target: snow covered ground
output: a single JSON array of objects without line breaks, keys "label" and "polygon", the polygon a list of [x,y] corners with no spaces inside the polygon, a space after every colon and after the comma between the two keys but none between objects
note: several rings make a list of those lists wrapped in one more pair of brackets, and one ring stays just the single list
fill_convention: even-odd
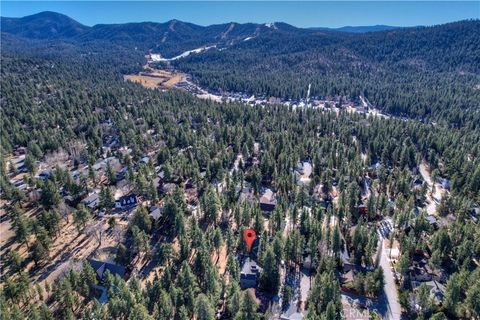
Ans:
[{"label": "snow covered ground", "polygon": [[164,58],[159,54],[151,54],[150,56],[152,61],[155,62],[165,62],[172,61],[187,57],[188,56],[194,53],[200,53],[202,52],[216,47],[216,45],[212,45],[214,46],[205,46],[195,49],[186,51],[182,53],[181,54],[171,58]]}]

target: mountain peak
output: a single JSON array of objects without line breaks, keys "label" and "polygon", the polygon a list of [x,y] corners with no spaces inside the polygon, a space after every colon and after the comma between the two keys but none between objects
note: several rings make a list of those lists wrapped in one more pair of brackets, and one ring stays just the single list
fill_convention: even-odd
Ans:
[{"label": "mountain peak", "polygon": [[83,33],[89,30],[90,28],[63,14],[50,11],[45,11],[20,18],[12,18],[2,17],[1,22],[1,27],[2,31],[12,33],[23,37],[39,39],[52,39],[64,37],[72,37]]}]

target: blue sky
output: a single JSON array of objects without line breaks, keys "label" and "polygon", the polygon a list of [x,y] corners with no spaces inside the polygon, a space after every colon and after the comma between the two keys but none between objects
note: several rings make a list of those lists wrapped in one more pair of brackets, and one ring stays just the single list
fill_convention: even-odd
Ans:
[{"label": "blue sky", "polygon": [[259,23],[280,21],[301,27],[330,27],[370,25],[382,24],[400,26],[432,25],[465,19],[480,18],[480,1],[475,1],[323,1],[319,2],[309,1],[302,2],[282,1],[245,1],[241,2],[233,1],[213,1],[209,2],[201,1],[1,1],[1,15],[8,17],[19,17],[48,10],[63,13],[86,25],[92,25],[100,23],[116,23],[149,21],[164,22],[173,19],[177,19],[202,25],[230,22],[255,22]]}]

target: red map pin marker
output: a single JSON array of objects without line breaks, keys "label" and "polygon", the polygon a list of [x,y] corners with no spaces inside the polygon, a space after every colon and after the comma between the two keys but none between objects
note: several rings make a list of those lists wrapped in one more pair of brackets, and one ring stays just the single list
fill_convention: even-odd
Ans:
[{"label": "red map pin marker", "polygon": [[251,251],[252,246],[254,241],[256,237],[256,234],[254,230],[252,229],[245,229],[243,233],[243,237],[248,247],[248,251]]}]

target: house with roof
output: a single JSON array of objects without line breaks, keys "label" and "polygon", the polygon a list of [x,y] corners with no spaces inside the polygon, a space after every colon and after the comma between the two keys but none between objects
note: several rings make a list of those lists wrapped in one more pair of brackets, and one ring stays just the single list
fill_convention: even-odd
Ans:
[{"label": "house with roof", "polygon": [[241,269],[240,278],[240,285],[242,289],[250,288],[254,288],[257,286],[260,275],[261,269],[256,262],[249,257],[248,257],[243,260]]},{"label": "house with roof", "polygon": [[432,215],[426,215],[425,218],[429,224],[431,226],[436,229],[438,226],[436,217]]},{"label": "house with roof", "polygon": [[50,177],[50,172],[48,171],[43,171],[38,175],[38,179],[45,181],[49,179],[48,178]]},{"label": "house with roof", "polygon": [[82,200],[81,201],[82,204],[86,207],[91,210],[94,210],[98,207],[99,203],[99,195],[98,193],[94,193],[90,195]]},{"label": "house with roof", "polygon": [[430,280],[430,281],[423,282],[413,281],[411,283],[412,288],[415,293],[417,293],[417,289],[424,283],[427,287],[429,291],[429,295],[436,305],[439,306],[443,304],[444,297],[445,291],[445,286],[438,282],[434,280]]},{"label": "house with roof", "polygon": [[302,162],[298,162],[296,167],[294,171],[295,172],[295,176],[298,183],[304,185],[308,185],[311,181],[310,177],[312,172],[312,166],[310,162],[306,161]]},{"label": "house with roof", "polygon": [[297,306],[292,306],[280,315],[280,320],[300,320],[304,318],[305,314],[305,312],[302,312],[298,310]]},{"label": "house with roof", "polygon": [[198,193],[199,195],[198,189],[194,186],[187,186],[185,190],[185,198],[187,203],[190,204],[197,204],[198,202]]},{"label": "house with roof", "polygon": [[445,178],[440,178],[439,181],[443,188],[447,190],[450,190],[450,186],[451,186],[450,180],[449,180]]},{"label": "house with roof", "polygon": [[115,208],[123,210],[128,209],[130,209],[136,207],[138,203],[137,196],[134,194],[128,194],[130,195],[123,196],[119,199],[115,201]]},{"label": "house with roof", "polygon": [[427,272],[425,268],[417,267],[419,266],[415,266],[410,268],[410,277],[413,281],[422,282],[431,281],[433,277],[428,273]]},{"label": "house with roof", "polygon": [[313,192],[313,196],[316,200],[321,202],[322,203],[328,203],[332,201],[332,197],[328,191],[328,188],[323,184],[318,184],[314,187]]},{"label": "house with roof", "polygon": [[478,219],[480,216],[480,208],[476,203],[470,210],[470,216],[472,220],[474,223],[478,223]]},{"label": "house with roof", "polygon": [[164,183],[159,186],[158,190],[160,194],[165,195],[173,193],[174,189],[175,189],[176,185],[175,183]]},{"label": "house with roof", "polygon": [[163,210],[162,210],[163,208],[156,206],[151,206],[149,210],[149,216],[150,216],[152,220],[156,221],[162,217]]},{"label": "house with roof", "polygon": [[108,300],[107,292],[107,288],[103,284],[105,279],[104,278],[107,271],[113,276],[120,276],[121,278],[125,278],[125,267],[111,263],[99,261],[92,259],[87,259],[87,261],[96,273],[97,279],[99,284],[94,287],[99,292],[99,296],[98,300],[101,304],[105,304]]},{"label": "house with roof", "polygon": [[342,291],[350,292],[352,290],[355,274],[353,269],[351,269],[345,273],[342,273],[340,276],[341,287]]},{"label": "house with roof", "polygon": [[277,204],[277,201],[273,192],[271,189],[266,189],[262,196],[260,198],[260,207],[262,211],[270,212],[274,210]]}]

